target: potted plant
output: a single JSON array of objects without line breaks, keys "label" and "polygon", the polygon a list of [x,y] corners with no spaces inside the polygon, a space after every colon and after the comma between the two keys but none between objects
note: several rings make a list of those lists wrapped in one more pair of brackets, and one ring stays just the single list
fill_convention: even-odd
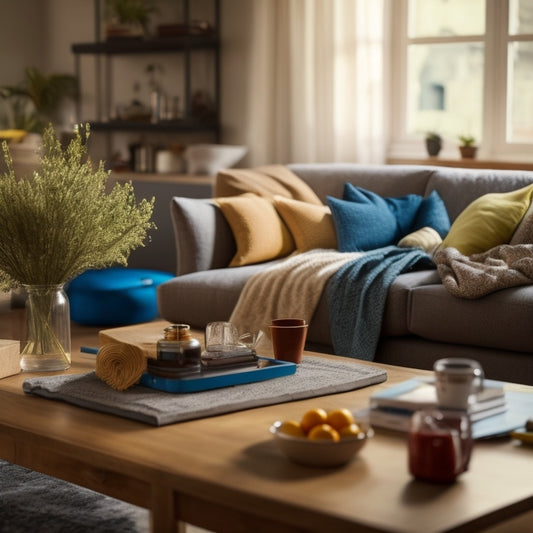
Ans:
[{"label": "potted plant", "polygon": [[41,134],[50,122],[54,123],[57,118],[56,114],[64,100],[69,97],[74,99],[78,93],[78,84],[75,76],[68,74],[44,74],[34,67],[27,67],[24,72],[24,79],[16,86],[0,86],[0,95],[8,104],[7,127],[28,132]]},{"label": "potted plant", "polygon": [[442,147],[442,139],[440,135],[435,132],[430,131],[426,135],[425,139],[427,154],[431,157],[439,156],[438,155]]},{"label": "potted plant", "polygon": [[459,147],[460,152],[462,158],[475,158],[477,151],[477,147],[475,144],[475,138],[470,135],[462,135],[458,137],[461,143]]},{"label": "potted plant", "polygon": [[106,14],[107,18],[106,33],[107,38],[126,37],[141,37],[149,35],[149,28],[150,16],[157,11],[154,0],[106,0]]}]

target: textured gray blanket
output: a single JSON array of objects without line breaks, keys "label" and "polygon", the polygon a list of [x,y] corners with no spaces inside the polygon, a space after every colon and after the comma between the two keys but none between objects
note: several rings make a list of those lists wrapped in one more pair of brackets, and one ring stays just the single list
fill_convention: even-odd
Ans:
[{"label": "textured gray blanket", "polygon": [[99,379],[94,372],[30,378],[23,381],[24,392],[64,401],[94,410],[118,415],[158,426],[252,408],[353,390],[385,381],[387,376],[384,370],[356,363],[349,359],[338,357],[331,359],[305,355],[295,374],[249,384],[185,394],[168,393],[141,386],[134,386],[125,391],[116,391]]},{"label": "textured gray blanket", "polygon": [[533,283],[533,245],[521,244],[519,245],[500,245],[486,252],[464,257],[456,248],[446,248],[438,252],[434,257],[443,285],[454,296],[471,299],[478,298],[501,289]]}]

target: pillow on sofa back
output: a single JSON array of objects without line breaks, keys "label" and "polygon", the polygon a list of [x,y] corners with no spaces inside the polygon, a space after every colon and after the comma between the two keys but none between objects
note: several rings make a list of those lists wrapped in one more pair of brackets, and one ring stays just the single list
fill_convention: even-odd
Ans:
[{"label": "pillow on sofa back", "polygon": [[276,195],[282,196],[318,205],[322,205],[321,201],[314,191],[300,178],[285,166],[281,165],[271,165],[248,169],[226,169],[217,173],[215,185],[215,197],[222,197],[234,196],[249,192],[271,199]]},{"label": "pillow on sofa back", "polygon": [[238,196],[225,198],[217,198],[216,202],[220,205],[222,212],[230,226],[234,236],[237,250],[229,265],[231,267],[257,263],[287,256],[294,250],[295,246],[291,235],[285,224],[278,214],[272,202],[255,194],[249,193]]},{"label": "pillow on sofa back", "polygon": [[413,232],[426,227],[434,229],[443,240],[448,233],[451,225],[450,219],[445,204],[436,190],[433,190],[428,196],[423,199],[417,212],[412,226],[410,231]]},{"label": "pillow on sofa back", "polygon": [[171,201],[171,215],[176,239],[177,265],[177,276],[193,272],[227,267],[236,251],[236,245],[233,233],[219,206],[210,199],[200,199],[181,197],[174,197]]},{"label": "pillow on sofa back", "polygon": [[533,190],[533,185],[529,185],[520,189],[505,193],[490,193],[477,198],[463,210],[455,220],[440,248],[454,247],[465,256],[486,251],[498,245],[509,243],[515,230],[530,207]]},{"label": "pillow on sofa back", "polygon": [[404,236],[409,233],[418,209],[422,201],[422,197],[417,195],[409,195],[397,198],[384,198],[377,194],[346,182],[342,200],[328,196],[327,200],[332,212],[336,230],[339,250],[344,252],[355,251],[365,251],[395,244]]},{"label": "pillow on sofa back", "polygon": [[330,208],[326,205],[316,205],[300,201],[279,196],[274,196],[274,205],[289,229],[295,242],[297,250],[300,253],[314,249],[337,249],[337,240],[332,216]]}]

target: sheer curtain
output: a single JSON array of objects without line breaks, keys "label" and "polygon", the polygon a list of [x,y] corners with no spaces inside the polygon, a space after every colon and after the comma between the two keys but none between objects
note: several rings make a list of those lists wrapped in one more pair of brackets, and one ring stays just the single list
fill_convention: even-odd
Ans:
[{"label": "sheer curtain", "polygon": [[386,0],[252,0],[250,36],[250,63],[246,70],[248,93],[244,123],[245,137],[251,149],[250,164],[308,162],[343,162],[380,163],[384,160],[385,146],[384,103],[384,67],[385,49],[384,12]]}]

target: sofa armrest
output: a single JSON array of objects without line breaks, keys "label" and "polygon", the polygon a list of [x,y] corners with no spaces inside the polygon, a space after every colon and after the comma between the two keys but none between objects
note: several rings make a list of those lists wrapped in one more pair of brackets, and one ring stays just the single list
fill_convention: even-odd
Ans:
[{"label": "sofa armrest", "polygon": [[219,206],[210,199],[198,199],[182,197],[173,197],[170,206],[174,232],[177,257],[177,276],[193,272],[227,267],[236,252],[236,246],[232,231],[221,211]]}]

